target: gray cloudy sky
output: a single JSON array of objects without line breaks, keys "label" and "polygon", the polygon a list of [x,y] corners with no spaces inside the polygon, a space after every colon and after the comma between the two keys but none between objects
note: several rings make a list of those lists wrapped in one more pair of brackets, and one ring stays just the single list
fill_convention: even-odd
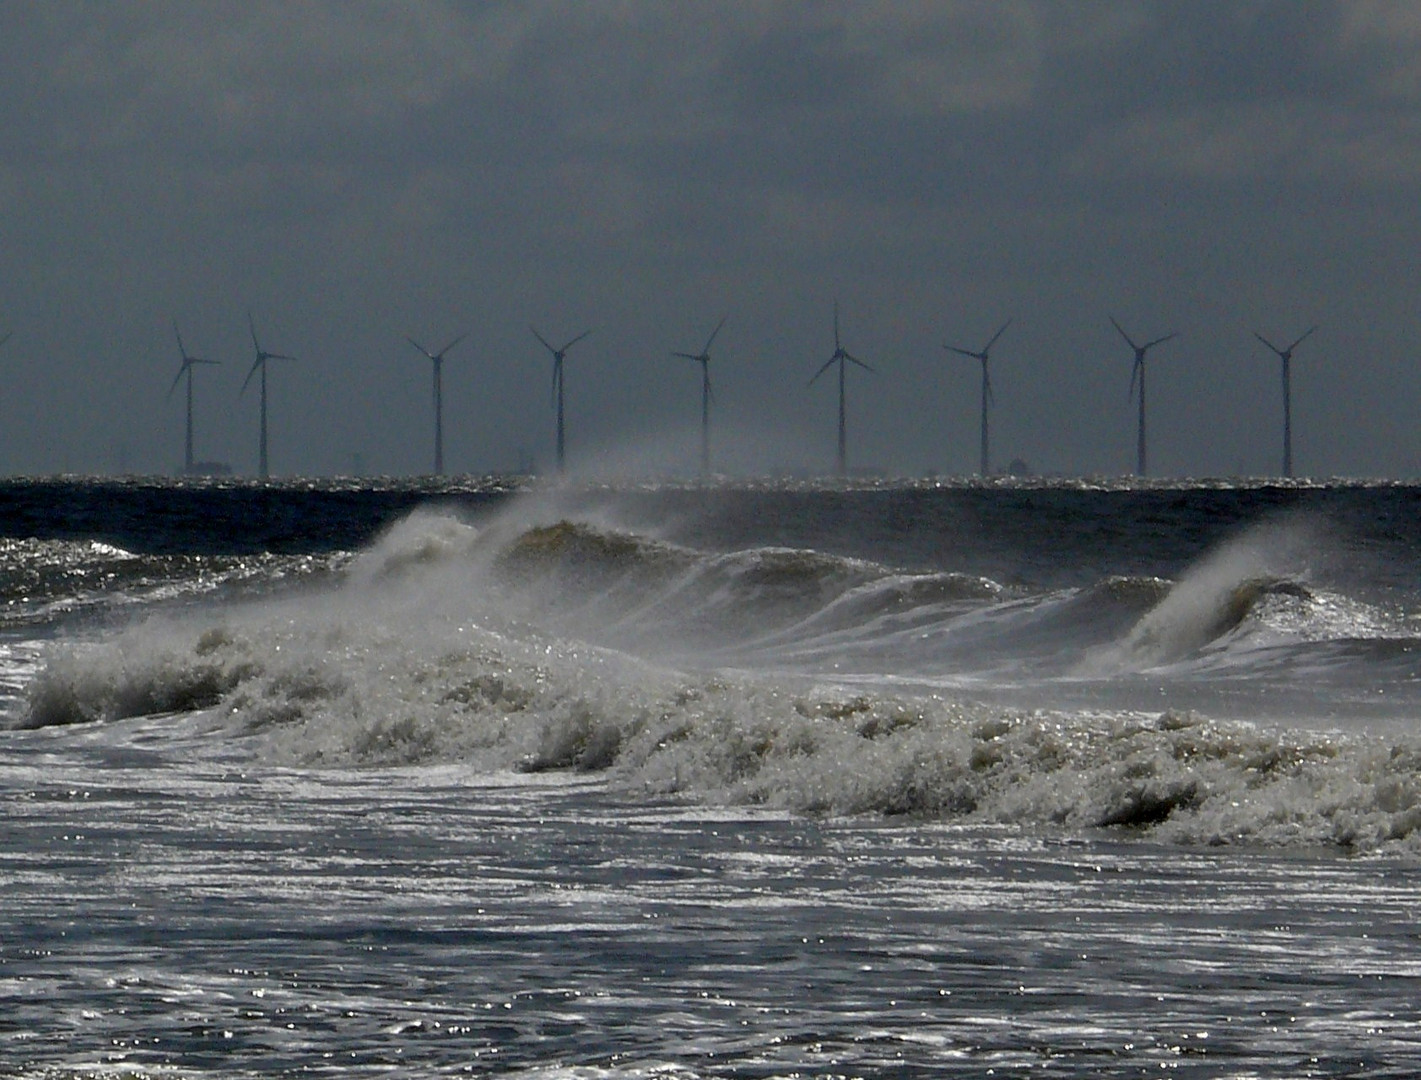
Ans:
[{"label": "gray cloudy sky", "polygon": [[832,350],[831,302],[840,300],[846,345],[879,370],[850,373],[850,460],[899,473],[975,469],[978,368],[941,344],[979,345],[1009,315],[1017,320],[994,350],[994,458],[1025,457],[1039,472],[1124,473],[1134,466],[1129,354],[1106,314],[1144,338],[1181,331],[1149,359],[1151,469],[1160,474],[1260,474],[1278,470],[1281,418],[1278,363],[1250,333],[1288,340],[1319,323],[1294,360],[1295,459],[1303,474],[1421,475],[1418,265],[1421,237],[1421,6],[1406,0],[762,2],[93,2],[0,0],[0,334],[14,332],[0,352],[0,472],[174,471],[182,457],[182,393],[165,398],[179,360],[169,321],[176,316],[191,351],[224,363],[197,373],[198,456],[256,471],[257,399],[237,392],[252,360],[244,316],[252,308],[266,347],[302,358],[271,369],[273,473],[424,472],[432,459],[429,365],[403,341],[407,333],[433,346],[470,331],[445,364],[447,468],[480,472],[553,457],[548,360],[527,325],[561,340],[595,329],[567,358],[569,457],[656,471],[695,467],[699,371],[669,351],[694,351],[727,312],[713,361],[719,460],[744,470],[833,465],[835,390],[831,379],[804,386]]}]

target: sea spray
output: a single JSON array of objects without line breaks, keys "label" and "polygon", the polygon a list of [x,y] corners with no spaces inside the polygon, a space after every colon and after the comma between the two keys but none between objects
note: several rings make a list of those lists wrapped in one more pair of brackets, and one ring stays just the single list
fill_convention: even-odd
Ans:
[{"label": "sea spray", "polygon": [[[1037,696],[1052,698],[1053,677],[1040,658],[1102,639],[1138,663],[1183,662],[1236,630],[1217,627],[1241,587],[1268,581],[1246,597],[1247,619],[1272,603],[1309,606],[1325,595],[1267,530],[1227,546],[1172,588],[1156,579],[1116,577],[1088,588],[1035,595],[953,572],[906,575],[866,561],[786,549],[708,552],[580,521],[470,523],[456,514],[423,510],[400,521],[349,563],[339,582],[290,595],[164,612],[115,630],[57,642],[28,690],[24,726],[53,726],[172,711],[205,710],[228,736],[269,761],[298,766],[383,768],[453,762],[482,770],[582,770],[630,792],[830,814],[872,813],[1062,830],[1124,829],[1179,843],[1410,845],[1417,831],[1420,750],[1410,736],[1387,740],[1213,717],[1183,709],[1020,707],[932,689],[933,664],[996,662],[1012,650],[1045,670]],[[868,657],[872,678],[856,676],[852,661]],[[1389,663],[1415,663],[1400,643]],[[1286,535],[1304,551],[1306,530]],[[894,678],[895,661],[913,678]]]},{"label": "sea spray", "polygon": [[1307,597],[1312,564],[1318,552],[1321,531],[1315,522],[1297,516],[1255,526],[1215,549],[1189,569],[1136,624],[1122,641],[1094,651],[1077,670],[1081,675],[1143,669],[1186,659],[1237,628],[1252,614],[1262,597],[1280,594]]}]

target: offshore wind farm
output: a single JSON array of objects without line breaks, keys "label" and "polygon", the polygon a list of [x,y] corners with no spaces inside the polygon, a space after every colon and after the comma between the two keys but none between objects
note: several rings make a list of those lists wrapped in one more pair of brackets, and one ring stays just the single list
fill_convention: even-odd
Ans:
[{"label": "offshore wind farm", "polygon": [[[259,474],[259,450],[233,397],[252,363],[242,311],[261,311],[263,344],[303,358],[269,373],[267,470],[276,475],[429,474],[431,393],[389,351],[408,333],[433,352],[464,325],[477,331],[478,378],[447,377],[441,387],[444,472],[555,471],[556,403],[529,373],[528,322],[551,331],[554,350],[587,325],[599,332],[566,355],[563,468],[573,473],[647,446],[648,469],[696,476],[705,425],[667,350],[697,353],[723,311],[736,312],[713,348],[712,466],[732,473],[837,471],[837,404],[797,392],[821,363],[822,309],[841,299],[853,351],[883,369],[875,379],[847,363],[849,464],[896,477],[982,473],[982,397],[987,397],[988,475],[1020,462],[1049,475],[1123,475],[1138,470],[1138,416],[1111,409],[1108,311],[1139,341],[1177,326],[1183,339],[1148,351],[1146,467],[1152,476],[1281,475],[1279,429],[1295,475],[1408,476],[1421,471],[1414,323],[1407,287],[1413,223],[1411,132],[1384,86],[1404,85],[1414,40],[1398,5],[1261,5],[1144,10],[1106,0],[1090,12],[1006,3],[967,21],[960,3],[888,13],[878,23],[833,7],[715,18],[692,10],[585,19],[606,32],[581,57],[594,81],[551,62],[581,40],[552,10],[508,14],[505,36],[490,8],[391,15],[385,38],[369,13],[326,7],[292,20],[289,38],[265,13],[164,21],[146,9],[110,14],[115,33],[74,23],[64,0],[44,20],[8,35],[14,94],[16,144],[0,156],[0,202],[13,264],[0,271],[5,406],[0,416],[0,474],[167,473],[186,466],[183,394],[166,398],[174,314],[196,353],[227,365],[194,373],[195,455]],[[1328,329],[1298,346],[1282,399],[1254,332],[1282,348],[1313,323]],[[943,343],[976,353],[1010,313],[1018,315],[986,363],[941,364]],[[1156,54],[1183,59],[1178,81],[1151,81],[1142,72]],[[198,91],[152,59],[166,54],[208,74]],[[788,84],[786,72],[845,72],[843,86]],[[444,63],[409,63],[431,42]],[[1284,63],[1277,42],[1307,43]],[[673,70],[705,75],[684,87]]]},{"label": "offshore wind farm", "polygon": [[[1056,475],[1124,473],[1107,452],[1063,466],[1051,443],[1078,443],[1084,431],[1095,443],[1121,445],[1122,426],[1102,402],[1089,416],[1052,414],[1050,380],[1065,378],[1088,384],[1109,366],[1102,341],[1089,342],[1078,326],[1006,318],[977,344],[930,342],[932,322],[916,327],[914,352],[902,352],[908,316],[891,306],[861,311],[861,321],[899,327],[891,370],[854,391],[847,369],[873,370],[839,338],[809,380],[812,386],[837,366],[843,382],[826,452],[812,409],[791,403],[792,368],[813,350],[810,332],[791,340],[763,323],[744,326],[732,348],[740,354],[724,386],[713,385],[710,356],[726,320],[722,316],[697,350],[673,350],[669,356],[701,366],[694,434],[686,432],[685,447],[645,466],[656,473],[707,474],[711,469],[712,408],[725,432],[736,431],[720,464],[741,476],[789,471],[840,474],[849,471],[850,410],[859,442],[854,465],[884,475],[994,475],[1012,458],[1011,472],[1040,461],[1037,471]],[[1316,394],[1337,378],[1338,364],[1328,353],[1303,351],[1316,327],[1281,342],[1247,326],[1190,325],[1196,341],[1207,337],[1210,351],[1227,350],[1244,362],[1247,339],[1278,357],[1282,392],[1275,406],[1256,394],[1237,395],[1230,381],[1204,379],[1195,353],[1184,352],[1159,385],[1191,387],[1163,401],[1148,393],[1147,364],[1159,347],[1180,337],[1177,331],[1143,340],[1111,313],[1107,323],[1131,351],[1130,400],[1135,403],[1134,473],[1156,472],[1155,449],[1168,461],[1164,475],[1298,475],[1317,475],[1319,454]],[[461,443],[518,414],[518,451],[471,458],[463,448],[455,472],[498,472],[517,458],[516,471],[540,471],[537,459],[548,456],[555,471],[579,471],[614,447],[644,441],[658,411],[669,416],[675,377],[648,365],[656,350],[628,351],[626,333],[614,329],[606,344],[587,353],[588,382],[574,405],[592,414],[587,437],[571,455],[568,448],[569,404],[565,388],[565,360],[592,334],[589,329],[555,343],[533,327],[532,334],[551,361],[551,440],[537,437],[537,421],[521,398],[510,401],[506,392],[470,395],[462,385],[452,414],[442,374],[444,356],[465,342],[465,332],[433,349],[413,337],[404,340],[431,363],[432,447],[423,464],[376,472],[443,475],[450,431]],[[195,438],[215,442],[228,426],[220,372],[204,380],[194,369],[222,362],[208,347],[200,357],[189,353],[175,319],[166,328],[179,345],[179,370],[168,375],[167,400],[181,397],[180,463],[139,472],[197,471]],[[1209,470],[1187,466],[1189,447],[1180,443],[1180,416],[1209,404],[1243,416],[1239,430],[1281,430],[1281,447],[1236,465]],[[237,469],[271,476],[272,403],[266,377],[268,361],[292,358],[263,346],[250,311],[245,326],[249,355],[238,397],[258,383],[258,436],[255,462]],[[330,397],[310,380],[352,384],[336,357],[315,357],[281,407],[297,415],[293,450],[327,423],[322,416]],[[934,377],[941,407],[933,411],[907,371],[934,348],[977,361],[975,388],[949,368]],[[764,424],[768,399],[754,385],[772,386],[799,434],[791,441],[787,427],[756,461],[748,449]],[[36,348],[23,326],[6,330],[3,346],[13,365]],[[521,363],[503,347],[490,357],[494,387]],[[252,460],[222,437],[223,447],[204,452],[214,467],[223,459]],[[934,447],[907,465],[891,460],[898,445]],[[999,372],[996,354],[1003,339],[1024,329],[1026,341],[1016,342]],[[508,325],[486,320],[482,331],[506,341]],[[640,402],[618,417],[605,403],[617,399]],[[354,440],[343,456],[379,460]],[[1295,399],[1296,374],[1301,371],[1305,396],[1300,417]],[[327,328],[308,325],[302,333],[320,341]],[[280,471],[295,475],[312,470],[293,461]],[[994,419],[993,412],[1004,394],[1011,410]],[[1055,340],[1078,341],[1072,353],[1062,353]],[[975,463],[963,453],[969,437],[976,443]],[[215,320],[201,313],[189,317],[209,328]],[[840,304],[831,302],[832,320],[840,320]],[[351,418],[333,414],[334,429]],[[221,350],[236,361],[230,342]]]},{"label": "offshore wind farm", "polygon": [[838,3],[90,3],[0,4],[0,554],[0,1074],[20,1080],[513,1076],[535,1080],[1044,1076],[1410,1078],[1421,1055],[1421,900],[1421,384],[1415,266],[1421,226],[1421,5],[1401,0]]},{"label": "offshore wind farm", "polygon": [[[852,365],[870,373],[876,369],[845,348],[841,334],[839,302],[831,304],[834,350],[809,379],[808,387],[837,366],[837,404],[832,463],[826,474],[847,477],[853,470],[849,464],[847,370]],[[981,368],[976,400],[978,455],[976,475],[993,476],[990,413],[997,401],[990,369],[993,348],[1017,320],[1013,318],[1000,323],[979,349],[944,343],[942,349],[978,361]],[[1180,336],[1175,331],[1139,343],[1112,314],[1107,320],[1133,353],[1129,398],[1137,403],[1135,475],[1149,474],[1145,381],[1147,357],[1154,348]],[[700,366],[699,425],[694,474],[706,479],[711,473],[711,407],[716,401],[710,373],[711,350],[729,316],[720,318],[698,352],[671,351],[670,358],[689,360]],[[171,327],[179,348],[180,365],[167,390],[170,399],[180,383],[186,384],[181,473],[227,472],[226,465],[194,462],[194,369],[200,365],[219,365],[220,361],[189,354],[175,319]],[[564,376],[567,353],[591,334],[590,328],[556,346],[532,326],[530,331],[552,359],[551,397],[554,419],[552,442],[554,469],[560,475],[568,470]],[[253,359],[239,390],[240,397],[256,379],[259,389],[259,430],[256,476],[271,476],[266,368],[269,360],[295,360],[292,355],[265,350],[258,337],[254,317],[248,312],[247,327]],[[434,351],[406,335],[407,344],[431,362],[433,427],[431,476],[444,476],[446,427],[442,361],[469,336],[465,330]],[[1292,352],[1316,330],[1314,326],[1282,348],[1254,330],[1253,337],[1280,358],[1282,378],[1282,478],[1293,477]],[[740,475],[761,475],[785,471],[769,457],[759,466],[741,456],[734,470]],[[484,401],[475,414],[464,413],[454,419],[459,428],[480,427],[498,408]],[[678,470],[663,457],[641,466],[644,476],[671,475]],[[1030,404],[1030,379],[1019,379],[1012,392],[1016,403]],[[928,422],[929,431],[951,433],[940,415]],[[1018,454],[1009,471],[1019,475],[1027,470]],[[734,427],[734,401],[727,401],[725,420]],[[860,473],[884,475],[884,470],[865,465]],[[530,461],[514,471],[537,471]],[[1106,427],[1111,421],[1103,411],[1097,422]],[[868,410],[862,422],[872,425],[874,418]],[[460,471],[497,472],[495,467]],[[762,374],[768,361],[759,360]],[[958,420],[959,432],[967,426]],[[1020,359],[1029,367],[1030,357]]]}]

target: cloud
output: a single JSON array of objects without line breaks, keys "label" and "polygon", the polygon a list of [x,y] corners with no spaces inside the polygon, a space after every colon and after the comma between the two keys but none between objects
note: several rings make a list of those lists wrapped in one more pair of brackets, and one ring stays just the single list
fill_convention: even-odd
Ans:
[{"label": "cloud", "polygon": [[1135,177],[1240,184],[1268,183],[1279,185],[1302,183],[1391,184],[1421,179],[1421,127],[1410,117],[1389,117],[1291,102],[1267,102],[1170,113],[1143,113],[1093,132],[1068,160],[1067,168],[1072,175],[1099,180]]},{"label": "cloud", "polygon": [[[776,378],[797,393],[827,336],[830,300],[885,377],[864,381],[866,402],[927,370],[944,323],[984,333],[1017,311],[1011,345],[1061,373],[1062,412],[1078,417],[1059,459],[1090,463],[1104,441],[1082,369],[1115,344],[1101,310],[1183,329],[1200,371],[1216,361],[1191,295],[1228,298],[1248,318],[1328,322],[1328,342],[1373,364],[1400,364],[1406,341],[1347,343],[1343,315],[1368,303],[1370,326],[1393,325],[1415,302],[1405,289],[1418,232],[1414,183],[1421,177],[1421,16],[1413,4],[1331,0],[651,0],[18,3],[0,41],[0,204],[5,208],[3,327],[23,328],[6,349],[17,363],[25,348],[81,371],[94,357],[146,355],[171,346],[168,321],[176,312],[195,346],[245,356],[248,304],[309,363],[287,378],[283,408],[303,401],[323,353],[362,376],[311,402],[307,461],[349,462],[340,426],[390,441],[389,460],[415,460],[393,434],[424,420],[399,334],[472,330],[467,359],[469,459],[510,460],[542,436],[546,392],[527,321],[598,327],[579,363],[577,438],[659,423],[664,374],[653,358],[683,331],[691,341],[729,309],[724,345],[764,361],[744,365],[744,393],[727,368],[727,409],[783,413]],[[929,461],[943,449],[939,418],[911,445],[921,402],[905,389],[884,457]],[[110,410],[96,406],[68,428],[100,446]],[[1011,357],[1001,371],[1004,440],[1019,416],[1012,408]],[[1050,445],[1051,409],[1019,433]],[[248,418],[221,417],[249,448]]]},{"label": "cloud", "polygon": [[1343,7],[1339,44],[1351,60],[1370,74],[1369,84],[1378,94],[1414,103],[1421,95],[1421,8],[1408,0],[1355,0]]},{"label": "cloud", "polygon": [[339,3],[284,4],[269,0],[195,4],[156,0],[113,6],[47,7],[50,36],[64,41],[52,73],[55,90],[90,121],[59,134],[70,148],[128,148],[144,144],[191,145],[194,130],[213,145],[242,147],[323,137],[323,133],[390,125],[414,110],[434,106],[468,82],[493,82],[505,77],[516,45],[517,28],[496,10],[477,18],[448,3],[396,5],[357,0]]}]

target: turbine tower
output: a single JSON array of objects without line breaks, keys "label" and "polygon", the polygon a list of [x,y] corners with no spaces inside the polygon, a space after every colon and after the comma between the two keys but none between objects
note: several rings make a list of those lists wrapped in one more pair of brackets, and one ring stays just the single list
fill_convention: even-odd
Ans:
[{"label": "turbine tower", "polygon": [[553,358],[552,389],[556,410],[556,458],[558,473],[563,472],[565,465],[565,438],[564,415],[563,374],[565,355],[572,346],[593,332],[588,329],[570,340],[560,348],[553,347],[531,324],[530,329],[535,337],[548,349]]},{"label": "turbine tower", "polygon": [[1146,407],[1145,362],[1148,350],[1179,335],[1175,331],[1140,345],[1134,342],[1113,316],[1108,316],[1111,322],[1134,352],[1131,381],[1130,396],[1134,396],[1138,380],[1139,404],[1137,446],[1137,474],[1143,476],[1147,473],[1146,436]]},{"label": "turbine tower", "polygon": [[200,364],[215,365],[221,362],[188,355],[175,319],[173,327],[180,353],[181,364],[168,392],[169,399],[182,377],[187,375],[186,396],[186,417],[184,475],[190,475],[194,472],[193,429],[193,374],[195,366]]},{"label": "turbine tower", "polygon": [[1254,336],[1281,359],[1284,423],[1283,458],[1283,475],[1288,478],[1293,476],[1292,455],[1291,409],[1290,371],[1293,352],[1298,345],[1315,331],[1318,327],[1312,326],[1284,349],[1280,349],[1255,330]]},{"label": "turbine tower", "polygon": [[239,396],[244,393],[254,374],[260,371],[260,430],[259,453],[259,474],[262,479],[269,478],[267,390],[267,361],[271,359],[296,360],[296,357],[278,353],[268,352],[261,347],[255,329],[253,317],[249,311],[249,324],[255,355],[255,360],[244,381]]},{"label": "turbine tower", "polygon": [[702,429],[700,474],[703,479],[709,475],[709,409],[712,393],[709,372],[710,355],[709,350],[715,338],[729,315],[722,318],[707,340],[700,354],[692,354],[684,352],[673,352],[671,356],[683,358],[697,362],[702,366]]},{"label": "turbine tower", "polygon": [[443,475],[442,389],[442,365],[445,354],[453,348],[467,336],[467,331],[460,334],[438,351],[431,353],[412,338],[405,338],[409,343],[432,362],[433,370],[433,400],[435,425],[434,444],[434,475],[438,476]]},{"label": "turbine tower", "polygon": [[849,353],[841,344],[837,301],[834,301],[834,323],[835,351],[810,380],[808,385],[812,385],[823,373],[836,363],[838,364],[838,424],[837,469],[839,477],[847,476],[846,435],[845,373],[846,363],[853,363],[866,370],[873,371],[871,366]]},{"label": "turbine tower", "polygon": [[994,404],[988,366],[989,354],[992,347],[1010,325],[1013,320],[1008,318],[979,351],[973,351],[950,345],[943,345],[946,349],[967,357],[980,360],[982,369],[980,436],[980,475],[985,476],[989,474],[989,407]]}]

